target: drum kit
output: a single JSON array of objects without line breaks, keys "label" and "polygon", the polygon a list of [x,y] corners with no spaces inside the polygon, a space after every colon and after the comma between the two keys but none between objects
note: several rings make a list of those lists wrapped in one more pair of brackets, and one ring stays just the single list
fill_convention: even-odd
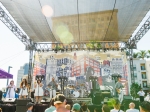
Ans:
[{"label": "drum kit", "polygon": [[[82,85],[75,85],[77,86],[71,85],[67,85],[67,87],[64,87],[64,89],[63,93],[66,97],[71,98],[76,98],[81,97],[79,98],[84,98],[88,97],[89,94],[87,89],[84,84],[80,84]],[[50,95],[50,91],[49,93],[50,89],[51,88],[46,87],[48,88],[45,88],[44,92],[44,96],[49,97]]]},{"label": "drum kit", "polygon": [[66,87],[64,90],[64,94],[66,97],[73,98],[79,98],[77,97],[84,98],[89,96],[87,95],[89,95],[87,90],[84,86],[84,84],[82,84],[80,85],[74,86],[74,85]]}]

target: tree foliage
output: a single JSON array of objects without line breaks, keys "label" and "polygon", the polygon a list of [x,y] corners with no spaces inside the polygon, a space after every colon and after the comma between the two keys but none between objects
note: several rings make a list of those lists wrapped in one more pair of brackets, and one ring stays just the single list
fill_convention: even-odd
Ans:
[{"label": "tree foliage", "polygon": [[139,95],[137,94],[139,90],[140,92],[141,86],[140,85],[136,83],[132,83],[131,87],[130,88],[130,93],[133,98],[134,99],[139,97]]}]

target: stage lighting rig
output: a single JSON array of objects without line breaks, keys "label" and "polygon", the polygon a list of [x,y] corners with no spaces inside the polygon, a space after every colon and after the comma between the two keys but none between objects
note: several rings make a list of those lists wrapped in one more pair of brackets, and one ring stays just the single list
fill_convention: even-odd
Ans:
[{"label": "stage lighting rig", "polygon": [[61,84],[61,91],[63,94],[64,88],[64,84],[68,81],[68,77],[64,76],[60,76],[59,78],[58,76],[58,80]]},{"label": "stage lighting rig", "polygon": [[45,79],[45,76],[43,75],[36,75],[36,80],[41,80],[41,81]]},{"label": "stage lighting rig", "polygon": [[119,77],[121,78],[122,76],[118,74],[112,74],[112,80],[115,80],[115,84],[117,82]]},{"label": "stage lighting rig", "polygon": [[90,82],[97,81],[98,81],[98,77],[96,76],[90,76],[89,78]]}]

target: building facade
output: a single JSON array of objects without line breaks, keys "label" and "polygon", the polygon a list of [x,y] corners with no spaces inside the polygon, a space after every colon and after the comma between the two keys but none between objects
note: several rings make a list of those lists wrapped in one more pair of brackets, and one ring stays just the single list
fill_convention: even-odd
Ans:
[{"label": "building facade", "polygon": [[20,84],[23,78],[24,78],[28,75],[29,65],[27,62],[25,65],[24,63],[23,67],[22,65],[18,71],[17,78],[17,85],[16,83],[17,88],[20,88]]},{"label": "building facade", "polygon": [[[133,58],[133,63],[134,75],[135,83],[138,83],[142,87],[144,91],[148,91],[148,71],[147,73],[148,68],[146,66],[146,60],[134,59]],[[129,87],[130,89],[131,83],[131,77],[130,73],[131,75],[130,68],[130,63],[128,60],[128,75],[129,73],[128,77],[128,81]]]}]

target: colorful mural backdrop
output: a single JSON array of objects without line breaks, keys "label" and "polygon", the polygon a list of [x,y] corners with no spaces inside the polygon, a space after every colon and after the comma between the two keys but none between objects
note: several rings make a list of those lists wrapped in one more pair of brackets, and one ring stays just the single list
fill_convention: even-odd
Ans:
[{"label": "colorful mural backdrop", "polygon": [[[63,52],[65,53],[57,52],[58,53],[53,52],[47,53],[41,53],[36,55],[39,57],[39,62],[45,64],[46,66],[46,78],[45,82],[46,86],[51,80],[53,76],[57,81],[57,77],[61,76],[65,76],[69,78],[68,84],[81,84],[87,82],[89,82],[89,77],[92,76],[97,76],[98,78],[98,85],[102,90],[102,88],[114,90],[115,82],[116,81],[112,80],[111,75],[116,74],[118,74],[122,76],[122,83],[124,83],[127,79],[128,74],[127,73],[127,62],[125,53],[120,51],[112,51],[102,52],[82,51],[78,51],[74,52]],[[127,94],[128,92],[128,88],[124,88],[124,93]],[[38,63],[35,63],[35,65],[40,66],[40,68],[44,68]],[[34,75],[39,74],[36,72],[34,72]],[[37,68],[40,69],[37,66],[35,69]]]}]

